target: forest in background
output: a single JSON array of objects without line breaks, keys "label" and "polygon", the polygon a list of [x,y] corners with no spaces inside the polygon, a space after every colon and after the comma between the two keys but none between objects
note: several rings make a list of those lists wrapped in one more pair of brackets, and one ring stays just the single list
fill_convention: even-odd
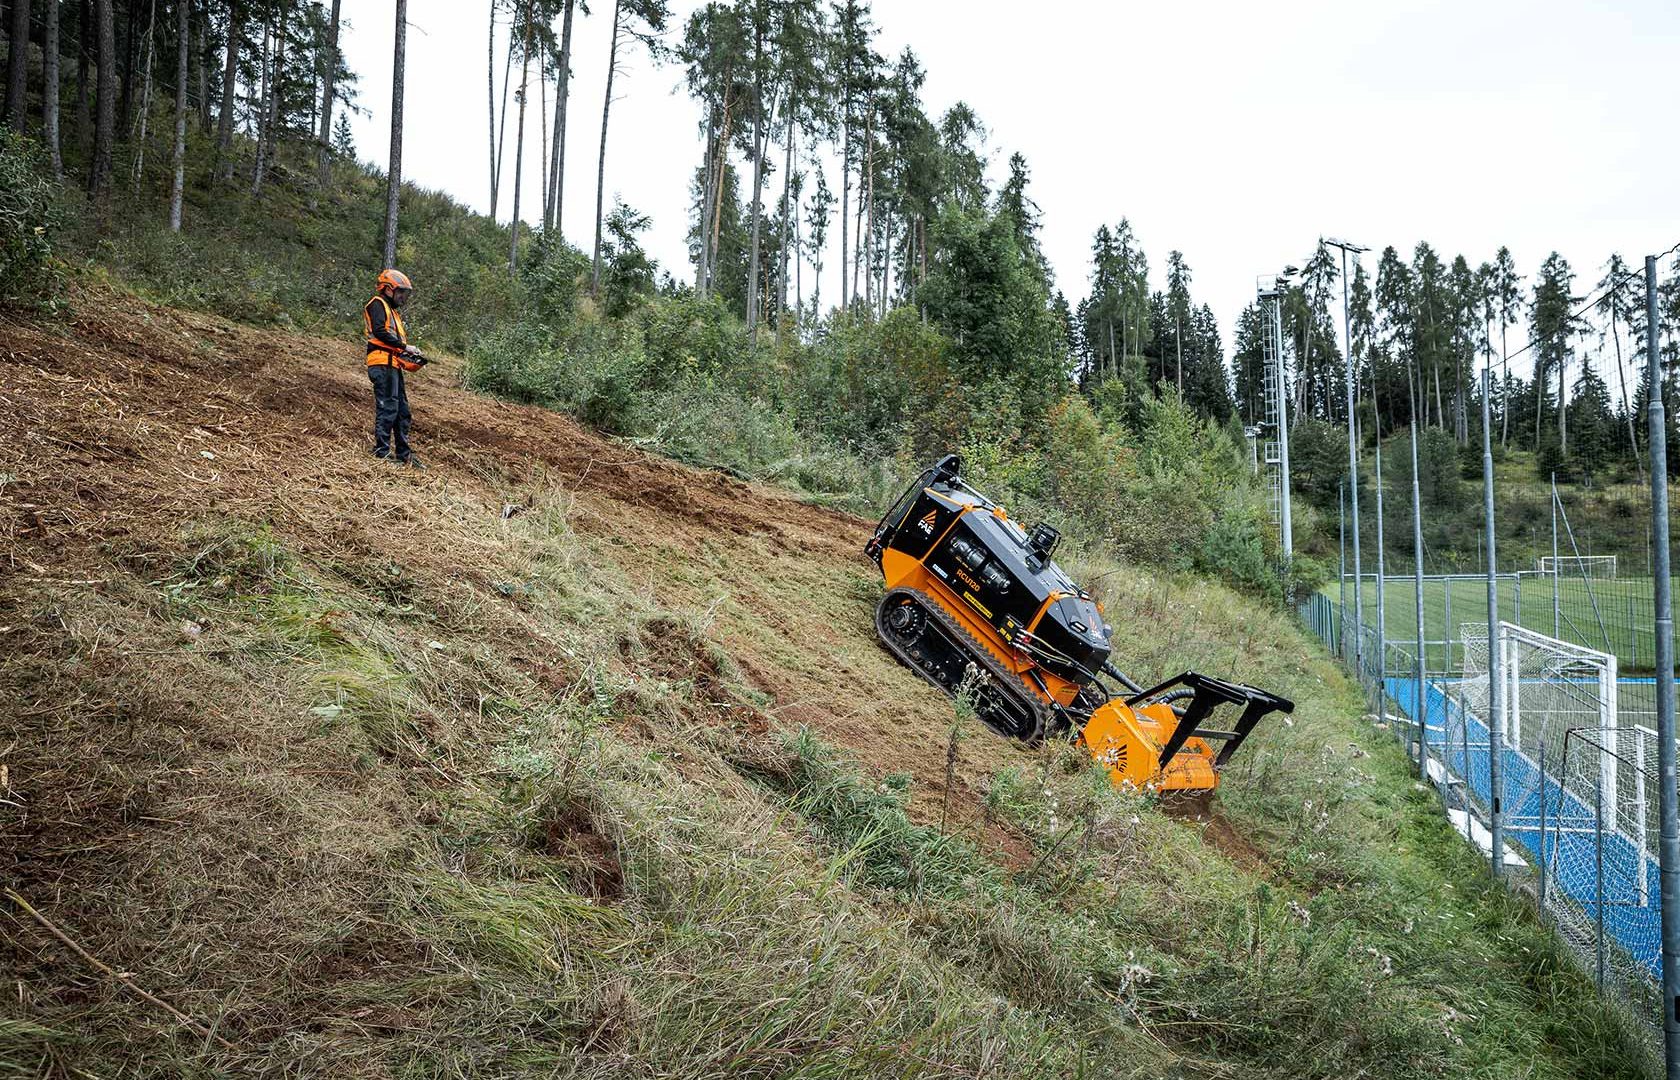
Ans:
[{"label": "forest in background", "polygon": [[[1,182],[9,209],[0,292],[14,300],[51,293],[48,252],[93,257],[180,302],[326,326],[353,311],[380,262],[403,264],[421,281],[416,327],[471,359],[468,377],[478,388],[567,409],[598,426],[689,460],[789,482],[867,513],[926,458],[959,447],[979,480],[1082,540],[1275,592],[1277,550],[1248,461],[1260,414],[1260,310],[1242,312],[1228,359],[1215,313],[1194,297],[1188,257],[1169,251],[1161,288],[1127,217],[1094,233],[1087,295],[1071,305],[1042,254],[1028,161],[993,147],[982,118],[961,102],[934,116],[920,98],[926,74],[913,50],[882,56],[868,3],[783,0],[704,4],[679,25],[664,0],[619,0],[592,13],[572,0],[490,0],[485,4],[489,222],[401,182],[402,110],[395,110],[386,168],[358,164],[345,115],[366,92],[337,49],[342,3],[297,0],[11,0],[0,11],[8,36],[4,114],[17,139]],[[1496,365],[1493,415],[1501,450],[1531,457],[1536,475],[1601,484],[1633,478],[1644,397],[1642,305],[1625,261],[1613,255],[1585,310],[1574,270],[1554,252],[1527,285],[1507,248],[1476,267],[1420,243],[1408,262],[1391,246],[1346,282],[1358,418],[1366,444],[1419,418],[1436,472],[1445,466],[1440,436],[1462,450],[1480,429],[1479,366]],[[689,268],[656,267],[638,241],[649,221],[633,207],[607,203],[613,76],[632,51],[680,69],[698,116],[700,159],[680,178],[692,194]],[[1283,309],[1299,491],[1315,508],[1297,523],[1309,556],[1294,569],[1303,580],[1319,577],[1334,540],[1337,487],[1346,470],[1334,425],[1346,423],[1346,366],[1335,312],[1342,272],[1322,240],[1286,290]],[[580,116],[570,75],[575,19],[613,22],[594,181],[595,235],[575,245],[559,234],[568,170],[567,128]],[[823,297],[818,282],[838,240],[839,295]],[[519,183],[527,153],[541,163],[535,204]],[[394,101],[401,101],[403,4],[397,4]],[[1680,291],[1669,273],[1663,318],[1676,322]],[[1519,348],[1534,358],[1526,381],[1506,359]],[[1532,332],[1526,349],[1507,336],[1514,326]]]}]

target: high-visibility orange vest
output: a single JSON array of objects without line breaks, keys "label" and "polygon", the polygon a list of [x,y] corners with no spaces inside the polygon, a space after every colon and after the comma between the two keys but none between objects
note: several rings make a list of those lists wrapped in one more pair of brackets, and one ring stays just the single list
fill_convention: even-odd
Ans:
[{"label": "high-visibility orange vest", "polygon": [[[367,352],[366,362],[368,366],[394,366],[404,371],[414,371],[419,369],[419,365],[404,358],[400,351],[375,335],[377,330],[393,335],[402,343],[403,348],[407,347],[406,331],[399,312],[385,297],[376,295],[364,306]],[[376,303],[380,314],[376,317],[375,310]]]}]

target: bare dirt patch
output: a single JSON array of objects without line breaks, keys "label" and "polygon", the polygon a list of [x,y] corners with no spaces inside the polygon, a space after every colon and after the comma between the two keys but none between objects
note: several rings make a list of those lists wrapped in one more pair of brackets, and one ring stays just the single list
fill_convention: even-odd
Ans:
[{"label": "bare dirt patch", "polygon": [[1241,868],[1263,878],[1270,878],[1275,875],[1261,848],[1241,833],[1219,806],[1216,792],[1170,793],[1161,796],[1160,805],[1165,813],[1198,829],[1203,840]]}]

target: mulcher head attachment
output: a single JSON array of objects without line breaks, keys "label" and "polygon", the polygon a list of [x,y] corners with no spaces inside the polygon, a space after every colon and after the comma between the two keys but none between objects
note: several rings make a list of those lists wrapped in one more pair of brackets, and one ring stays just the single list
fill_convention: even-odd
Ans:
[{"label": "mulcher head attachment", "polygon": [[[1293,702],[1253,687],[1224,681],[1192,672],[1188,672],[1124,699],[1116,698],[1095,709],[1082,732],[1082,740],[1115,784],[1162,790],[1212,790],[1218,786],[1219,773],[1261,720],[1272,712],[1293,712]],[[1224,706],[1239,710],[1229,727],[1214,727],[1208,722]]]}]

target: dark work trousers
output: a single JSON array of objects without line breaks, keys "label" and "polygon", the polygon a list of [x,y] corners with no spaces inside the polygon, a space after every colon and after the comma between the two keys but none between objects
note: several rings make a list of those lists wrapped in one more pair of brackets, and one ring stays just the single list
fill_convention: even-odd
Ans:
[{"label": "dark work trousers", "polygon": [[400,461],[407,462],[411,453],[407,438],[410,425],[410,410],[406,396],[403,370],[391,365],[376,365],[367,368],[373,390],[375,406],[374,451],[375,457],[384,458],[394,456]]}]

